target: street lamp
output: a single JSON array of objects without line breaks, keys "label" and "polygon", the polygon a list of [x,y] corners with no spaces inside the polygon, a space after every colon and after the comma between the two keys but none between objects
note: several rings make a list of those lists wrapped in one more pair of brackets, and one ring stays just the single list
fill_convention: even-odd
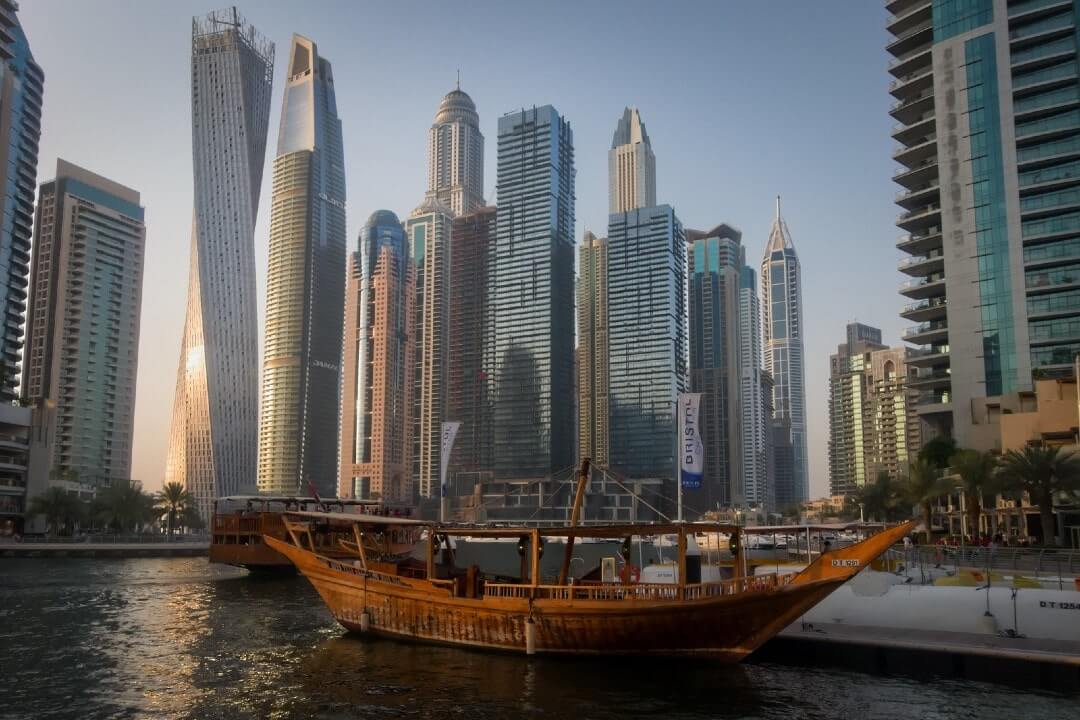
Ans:
[{"label": "street lamp", "polygon": [[966,523],[965,500],[964,488],[961,486],[956,486],[956,490],[959,496],[960,514],[960,547],[961,557],[963,557],[963,553],[966,533]]},{"label": "street lamp", "polygon": [[864,523],[865,522],[864,517],[864,503],[859,502],[858,505],[860,512],[860,523]]}]

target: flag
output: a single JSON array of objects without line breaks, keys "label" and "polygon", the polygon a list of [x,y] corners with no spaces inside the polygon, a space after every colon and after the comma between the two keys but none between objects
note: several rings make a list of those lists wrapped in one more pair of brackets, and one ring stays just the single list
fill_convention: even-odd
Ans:
[{"label": "flag", "polygon": [[449,461],[455,439],[461,424],[461,421],[448,421],[441,424],[441,460],[440,483],[440,497],[448,497],[446,477]]},{"label": "flag", "polygon": [[699,410],[701,393],[680,393],[678,401],[679,414],[678,423],[679,450],[681,454],[681,481],[683,489],[699,489],[702,483],[704,450],[700,435],[699,420]]}]

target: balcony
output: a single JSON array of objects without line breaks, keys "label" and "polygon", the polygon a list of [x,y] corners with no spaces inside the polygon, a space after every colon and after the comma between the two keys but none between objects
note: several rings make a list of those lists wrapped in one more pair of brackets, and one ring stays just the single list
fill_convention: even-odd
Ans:
[{"label": "balcony", "polygon": [[939,175],[938,163],[936,156],[927,159],[918,165],[910,169],[902,169],[893,176],[893,181],[902,186],[909,189],[923,186],[937,182]]},{"label": "balcony", "polygon": [[915,398],[916,407],[916,411],[920,416],[947,413],[951,413],[952,409],[951,404],[951,392],[947,389],[934,390],[918,393]]},{"label": "balcony", "polygon": [[948,336],[948,326],[946,321],[942,320],[923,322],[911,327],[905,328],[901,335],[902,339],[907,342],[918,345],[927,345],[933,343],[941,343],[947,340]]},{"label": "balcony", "polygon": [[925,206],[939,202],[940,183],[936,179],[929,183],[896,193],[895,202],[899,205],[907,209],[912,209]]},{"label": "balcony", "polygon": [[927,20],[896,34],[894,39],[886,46],[887,51],[895,57],[897,57],[914,50],[925,44],[930,44],[933,39],[932,22]]},{"label": "balcony", "polygon": [[910,366],[924,368],[944,367],[949,364],[950,350],[948,345],[941,345],[914,349],[909,351],[905,361]]},{"label": "balcony", "polygon": [[896,121],[909,124],[918,121],[927,113],[933,111],[934,105],[934,93],[932,88],[917,95],[899,100],[891,105],[889,113]]},{"label": "balcony", "polygon": [[911,254],[924,254],[934,249],[938,249],[942,248],[942,235],[939,227],[932,227],[923,232],[907,234],[899,237],[896,243],[898,249]]},{"label": "balcony", "polygon": [[897,3],[890,3],[886,6],[895,4],[899,8],[886,20],[886,26],[891,35],[898,36],[908,31],[920,24],[932,20],[932,2],[928,0],[922,0],[913,4],[904,5]]},{"label": "balcony", "polygon": [[899,215],[896,223],[899,228],[913,232],[920,228],[940,227],[941,221],[941,211],[939,203],[931,203],[931,204],[908,211]]},{"label": "balcony", "polygon": [[1017,27],[1009,31],[1009,39],[1012,46],[1025,45],[1036,43],[1042,43],[1072,33],[1075,27],[1071,14],[1067,12],[1049,14],[1043,18]]},{"label": "balcony", "polygon": [[928,89],[933,89],[933,75],[932,66],[919,66],[911,72],[897,77],[890,82],[889,89],[890,94],[899,100],[916,94],[921,95]]},{"label": "balcony", "polygon": [[896,149],[893,154],[893,159],[909,169],[913,169],[923,166],[929,161],[937,162],[937,142],[936,133],[932,133],[921,138],[914,144]]},{"label": "balcony", "polygon": [[933,370],[918,373],[917,375],[908,379],[908,385],[911,389],[926,391],[948,389],[951,385],[951,374],[949,368]]},{"label": "balcony", "polygon": [[1073,268],[1058,268],[1042,270],[1030,270],[1025,273],[1025,283],[1027,294],[1032,295],[1055,291],[1080,287],[1080,270]]},{"label": "balcony", "polygon": [[895,57],[888,63],[888,70],[895,78],[913,74],[924,68],[932,68],[932,45],[927,45]]},{"label": "balcony", "polygon": [[945,291],[945,278],[942,276],[931,276],[918,278],[901,283],[899,287],[899,293],[910,298],[928,298],[937,295],[943,295]]},{"label": "balcony", "polygon": [[1075,53],[1076,47],[1075,40],[1070,37],[1065,37],[1050,42],[1011,52],[1011,67],[1014,73],[1021,72],[1039,66],[1052,64],[1070,59]]},{"label": "balcony", "polygon": [[1027,2],[1014,3],[1008,7],[1008,16],[1010,20],[1030,20],[1045,15],[1051,15],[1058,11],[1071,7],[1073,0],[1027,0]]},{"label": "balcony", "polygon": [[916,277],[929,275],[935,273],[939,273],[943,271],[943,254],[941,250],[935,250],[923,255],[917,255],[903,259],[898,265],[898,269],[905,274]]}]

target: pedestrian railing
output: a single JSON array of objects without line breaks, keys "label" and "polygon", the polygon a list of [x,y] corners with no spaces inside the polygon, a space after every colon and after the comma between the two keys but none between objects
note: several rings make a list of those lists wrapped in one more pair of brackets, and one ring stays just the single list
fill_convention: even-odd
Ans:
[{"label": "pedestrian railing", "polygon": [[950,570],[957,572],[962,569],[1003,571],[1021,575],[1030,575],[1037,579],[1058,579],[1061,585],[1071,584],[1068,579],[1080,576],[1080,549],[969,546],[923,545],[905,547],[897,545],[885,554],[886,560],[896,563],[903,563],[909,570],[921,570],[930,568]]}]

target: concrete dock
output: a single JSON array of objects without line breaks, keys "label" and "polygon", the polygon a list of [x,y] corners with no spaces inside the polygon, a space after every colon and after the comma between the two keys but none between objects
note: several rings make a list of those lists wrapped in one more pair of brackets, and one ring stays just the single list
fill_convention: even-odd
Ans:
[{"label": "concrete dock", "polygon": [[804,626],[796,624],[783,631],[752,656],[757,660],[784,663],[810,664],[848,668],[878,673],[924,677],[952,677],[1068,692],[1080,690],[1080,646],[1078,642],[969,633],[912,630],[828,623],[817,623]]},{"label": "concrete dock", "polygon": [[5,543],[0,545],[0,558],[25,558],[29,557],[50,558],[70,557],[75,558],[129,558],[205,556],[209,553],[209,540],[195,542],[186,541],[137,543],[51,542],[37,543],[31,542]]}]

